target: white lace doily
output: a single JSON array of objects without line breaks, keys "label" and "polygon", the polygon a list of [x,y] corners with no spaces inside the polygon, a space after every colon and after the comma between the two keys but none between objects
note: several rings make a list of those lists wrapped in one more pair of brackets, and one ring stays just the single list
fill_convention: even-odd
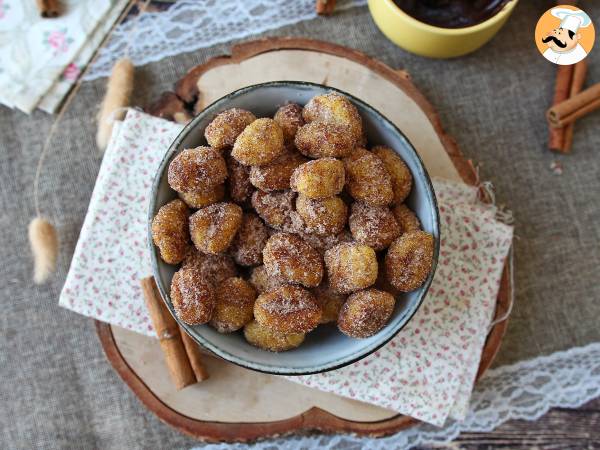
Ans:
[{"label": "white lace doily", "polygon": [[[389,437],[378,439],[370,439],[347,435],[294,435],[276,439],[266,440],[253,444],[250,448],[264,450],[274,448],[299,449],[320,448],[327,449],[350,448],[367,448],[371,450],[408,449],[419,445],[448,443],[457,437],[460,432],[483,432],[490,431],[507,421],[513,419],[535,420],[552,408],[557,406],[575,408],[600,395],[600,342],[578,347],[491,370],[479,381],[473,394],[470,411],[464,423],[450,423],[443,429],[425,425],[414,427]],[[245,449],[249,447],[244,444],[216,444],[197,447],[198,450],[218,450]]]},{"label": "white lace doily", "polygon": [[[100,55],[83,79],[90,80],[109,75],[115,61],[124,55],[129,44],[129,56],[135,65],[141,65],[159,60],[165,57],[196,50],[220,43],[231,41],[307,20],[316,18],[315,0],[180,0],[166,11],[153,13],[147,12],[136,18],[118,26],[113,33],[107,46],[101,50]],[[338,2],[337,11],[367,4],[367,0],[345,0]]]}]

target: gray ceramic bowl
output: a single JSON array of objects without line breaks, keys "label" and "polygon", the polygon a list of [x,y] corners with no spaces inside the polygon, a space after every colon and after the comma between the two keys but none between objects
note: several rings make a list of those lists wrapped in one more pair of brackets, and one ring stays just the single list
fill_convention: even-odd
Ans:
[{"label": "gray ceramic bowl", "polygon": [[169,295],[171,278],[176,268],[163,262],[150,236],[150,224],[158,209],[177,195],[167,184],[167,168],[172,158],[183,149],[206,145],[204,129],[217,113],[229,108],[236,107],[249,110],[259,117],[272,117],[278,107],[290,101],[305,105],[313,96],[336,90],[329,87],[311,83],[283,81],[266,83],[242,88],[214,102],[192,120],[177,137],[167,152],[160,166],[153,185],[148,219],[149,225],[149,238],[153,271],[158,287],[166,304],[181,326],[201,345],[228,361],[253,370],[280,375],[304,375],[322,372],[342,367],[361,359],[378,349],[395,336],[409,321],[421,304],[431,283],[439,251],[439,220],[436,200],[430,179],[421,160],[408,140],[389,120],[364,102],[346,93],[341,92],[353,101],[362,116],[370,145],[385,144],[397,151],[409,167],[414,177],[414,186],[406,204],[418,215],[424,230],[435,236],[434,269],[422,287],[410,293],[400,295],[397,299],[395,310],[390,321],[380,332],[366,339],[352,339],[345,336],[333,325],[321,326],[307,335],[305,342],[297,349],[280,353],[272,353],[253,347],[245,341],[241,332],[230,334],[220,334],[208,325],[189,326],[176,318]]}]

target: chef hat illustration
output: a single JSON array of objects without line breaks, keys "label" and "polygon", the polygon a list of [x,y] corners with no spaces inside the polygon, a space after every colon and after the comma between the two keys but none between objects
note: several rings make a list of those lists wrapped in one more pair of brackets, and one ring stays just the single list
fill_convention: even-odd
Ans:
[{"label": "chef hat illustration", "polygon": [[552,15],[560,19],[561,21],[560,27],[564,29],[569,30],[575,33],[582,27],[585,28],[591,24],[591,19],[584,11],[580,10],[575,11],[570,9],[564,8],[554,8],[550,11]]}]

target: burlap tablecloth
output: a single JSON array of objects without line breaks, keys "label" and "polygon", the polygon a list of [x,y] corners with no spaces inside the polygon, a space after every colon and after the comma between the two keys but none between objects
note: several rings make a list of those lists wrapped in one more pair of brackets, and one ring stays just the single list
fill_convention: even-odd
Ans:
[{"label": "burlap tablecloth", "polygon": [[[412,56],[387,41],[375,27],[365,7],[344,12],[331,19],[320,19],[276,30],[269,35],[309,36],[357,48],[394,67],[408,69],[417,85],[438,110],[446,130],[455,137],[464,153],[480,163],[482,178],[494,181],[499,202],[508,204],[516,216],[516,305],[496,366],[600,340],[597,319],[600,315],[600,226],[600,132],[600,113],[584,119],[577,123],[573,155],[562,157],[544,150],[548,131],[542,114],[551,100],[555,69],[538,54],[533,43],[533,29],[540,14],[554,3],[547,1],[522,1],[505,28],[491,43],[471,56],[449,61],[434,61]],[[0,107],[0,155],[1,241],[4,257],[0,272],[3,312],[0,316],[0,377],[0,441],[3,448],[136,448],[185,447],[195,443],[164,424],[148,413],[107,364],[91,321],[56,306],[102,158],[94,145],[95,109],[104,92],[103,79],[85,84],[65,117],[46,164],[40,185],[42,209],[54,218],[62,238],[58,272],[51,284],[37,288],[32,282],[26,227],[33,215],[32,184],[40,148],[53,118],[37,112],[30,117]],[[135,105],[146,105],[190,68],[213,55],[226,53],[229,46],[222,45],[181,55],[142,67],[136,73]],[[600,81],[600,48],[590,54],[589,80]],[[600,17],[600,5],[587,0],[580,5],[593,17]],[[554,160],[562,161],[563,175],[556,175],[549,167]]]}]

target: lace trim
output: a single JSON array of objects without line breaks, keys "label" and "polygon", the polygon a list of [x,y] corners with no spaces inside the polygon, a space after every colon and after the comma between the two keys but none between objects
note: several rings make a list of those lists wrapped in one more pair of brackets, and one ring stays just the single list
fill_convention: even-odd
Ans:
[{"label": "lace trim", "polygon": [[[389,437],[375,440],[348,435],[310,435],[304,434],[262,441],[251,446],[251,448],[263,450],[282,447],[298,450],[317,447],[331,449],[353,446],[360,448],[367,445],[370,450],[385,450],[391,448],[409,449],[419,445],[445,444],[453,440],[462,432],[483,432],[490,431],[509,420],[516,419],[535,420],[554,407],[575,408],[600,395],[600,341],[583,347],[577,347],[490,370],[486,374],[478,383],[472,397],[470,411],[463,423],[451,422],[441,429],[428,425],[421,425]],[[245,449],[249,446],[238,444],[214,444],[197,447],[197,450],[218,450]]]},{"label": "lace trim", "polygon": [[[124,55],[129,44],[129,56],[136,66],[160,60],[166,57],[207,47],[217,44],[236,40],[303,21],[316,18],[315,0],[202,0],[180,0],[164,12],[146,12],[137,18],[121,24],[115,29],[107,46],[101,50],[98,58],[83,79],[90,80],[109,75],[115,61]],[[367,0],[347,0],[338,2],[336,11],[366,5]]]}]

